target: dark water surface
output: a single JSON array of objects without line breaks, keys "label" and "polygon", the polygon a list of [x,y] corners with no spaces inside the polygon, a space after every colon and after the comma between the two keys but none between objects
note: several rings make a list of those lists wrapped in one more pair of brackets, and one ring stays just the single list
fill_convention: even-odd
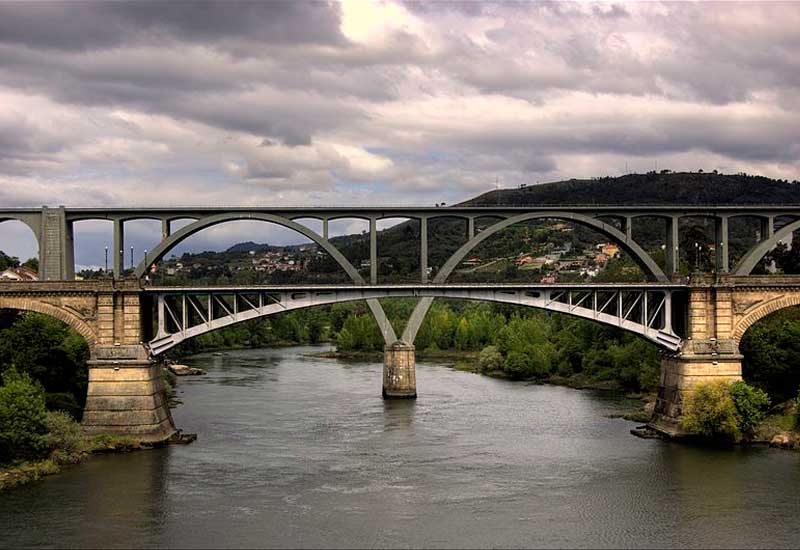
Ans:
[{"label": "dark water surface", "polygon": [[589,392],[505,382],[429,364],[418,365],[418,401],[385,402],[380,398],[381,364],[351,364],[302,356],[309,348],[228,352],[223,356],[199,355],[187,362],[208,369],[209,376],[180,380],[182,405],[173,412],[177,425],[200,436],[196,444],[122,455],[97,457],[48,480],[0,495],[0,547],[157,547],[600,547],[797,547],[800,543],[800,454],[763,448],[735,451],[697,449],[629,436],[632,423],[604,416],[620,411],[621,401]]}]

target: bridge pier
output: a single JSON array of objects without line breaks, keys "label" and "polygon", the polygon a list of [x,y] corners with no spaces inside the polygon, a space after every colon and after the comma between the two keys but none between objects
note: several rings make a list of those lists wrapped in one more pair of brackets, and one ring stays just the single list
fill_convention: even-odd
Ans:
[{"label": "bridge pier", "polygon": [[176,431],[169,409],[160,366],[151,360],[144,345],[99,345],[94,348],[89,364],[89,376],[87,398],[83,420],[83,430],[90,435],[111,434],[133,438],[137,441],[158,442],[166,440]]},{"label": "bridge pier", "polygon": [[736,340],[687,340],[683,344],[680,352],[674,355],[666,356],[662,359],[660,387],[653,416],[649,426],[672,437],[689,435],[681,426],[681,422],[684,399],[690,394],[698,384],[717,381],[736,381],[742,379],[742,359]]},{"label": "bridge pier", "polygon": [[415,346],[402,341],[397,341],[385,347],[384,352],[383,384],[382,393],[384,399],[413,399],[417,397],[416,386],[415,359]]}]

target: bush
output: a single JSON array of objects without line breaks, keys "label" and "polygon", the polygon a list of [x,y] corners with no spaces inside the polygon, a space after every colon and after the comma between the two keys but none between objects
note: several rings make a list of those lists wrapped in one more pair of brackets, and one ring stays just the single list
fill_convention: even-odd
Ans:
[{"label": "bush", "polygon": [[737,411],[730,389],[731,384],[725,381],[698,384],[692,393],[687,396],[684,402],[682,425],[687,431],[713,439],[736,440],[741,436]]},{"label": "bush", "polygon": [[690,432],[714,439],[723,439],[731,441],[739,440],[744,433],[752,432],[756,425],[763,420],[770,401],[766,393],[741,381],[731,383],[727,381],[717,381],[698,385],[686,399],[683,412],[683,427]]},{"label": "bush", "polygon": [[511,351],[508,354],[504,363],[503,370],[511,377],[515,379],[522,379],[530,376],[527,356],[523,353],[518,351]]},{"label": "bush", "polygon": [[496,346],[487,346],[480,352],[478,365],[481,372],[489,372],[499,370],[503,367],[503,357]]},{"label": "bush", "polygon": [[739,419],[739,427],[742,433],[750,433],[755,427],[759,423],[764,420],[765,413],[770,404],[770,400],[767,394],[762,390],[751,386],[742,381],[736,381],[730,387],[730,391]]},{"label": "bush", "polygon": [[59,465],[78,463],[86,451],[86,444],[81,427],[68,413],[60,411],[51,411],[46,414],[45,422],[48,432],[46,439],[47,446],[51,453],[51,459]]},{"label": "bush", "polygon": [[3,375],[3,384],[0,388],[0,462],[8,462],[21,458],[36,458],[47,450],[46,432],[47,434],[45,397],[43,388],[26,374],[21,374],[11,367]]}]

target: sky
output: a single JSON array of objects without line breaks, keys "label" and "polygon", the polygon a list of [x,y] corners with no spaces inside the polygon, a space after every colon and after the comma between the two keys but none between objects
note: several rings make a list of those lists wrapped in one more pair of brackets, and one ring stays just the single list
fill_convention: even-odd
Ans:
[{"label": "sky", "polygon": [[[792,180],[800,177],[800,3],[779,3],[407,2],[354,0],[341,2],[56,2],[0,2],[0,204],[4,206],[261,205],[450,204],[496,187],[659,169],[745,172]],[[242,240],[298,242],[289,232],[228,225],[194,237],[192,247],[219,247]],[[78,265],[101,265],[103,244],[111,240],[109,225],[85,222],[78,229]],[[19,223],[0,224],[0,248],[25,258],[36,253],[33,238]],[[157,240],[158,226],[141,223],[128,230],[129,241],[141,250]],[[360,225],[344,224],[336,232],[360,230]]]}]

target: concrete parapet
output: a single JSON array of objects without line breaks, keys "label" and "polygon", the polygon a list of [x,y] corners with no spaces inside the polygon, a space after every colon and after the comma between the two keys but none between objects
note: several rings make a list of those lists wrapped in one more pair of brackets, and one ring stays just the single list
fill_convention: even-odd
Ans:
[{"label": "concrete parapet", "polygon": [[662,360],[660,389],[653,416],[649,424],[651,428],[671,436],[690,435],[681,428],[682,406],[683,400],[700,383],[722,380],[733,381],[742,380],[741,355],[735,340],[686,340],[678,354],[664,357]]},{"label": "concrete parapet", "polygon": [[386,399],[416,398],[415,347],[402,341],[398,341],[385,347],[384,352],[383,386],[382,395]]},{"label": "concrete parapet", "polygon": [[159,366],[151,361],[144,346],[138,345],[121,346],[95,346],[89,365],[89,381],[83,421],[83,429],[88,435],[110,434],[129,437],[145,442],[164,441],[176,432],[167,403],[167,398]]}]

